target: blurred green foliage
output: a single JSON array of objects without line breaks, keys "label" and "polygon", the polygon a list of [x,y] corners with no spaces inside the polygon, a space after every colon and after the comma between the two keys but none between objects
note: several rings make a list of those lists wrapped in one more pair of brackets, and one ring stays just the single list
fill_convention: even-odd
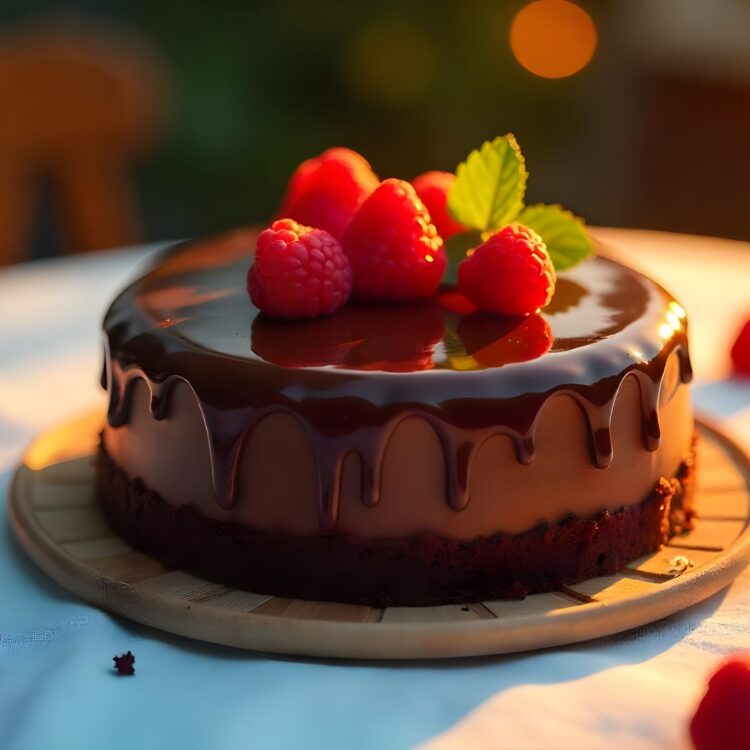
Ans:
[{"label": "blurred green foliage", "polygon": [[[521,0],[383,1],[377,3],[307,2],[296,0],[274,2],[129,0],[52,3],[39,0],[0,0],[0,25],[6,26],[46,11],[78,13],[141,33],[163,57],[172,81],[168,126],[161,147],[138,169],[137,178],[149,239],[194,235],[264,219],[274,212],[289,174],[300,161],[332,145],[347,145],[365,154],[380,175],[410,177],[429,169],[451,169],[483,140],[512,130],[518,137],[534,177],[529,201],[559,201],[594,220],[607,213],[587,203],[585,169],[564,179],[566,153],[570,161],[590,119],[587,102],[595,65],[568,80],[549,81],[529,75],[513,58],[508,43],[508,28]],[[603,4],[583,3],[594,17]]]}]

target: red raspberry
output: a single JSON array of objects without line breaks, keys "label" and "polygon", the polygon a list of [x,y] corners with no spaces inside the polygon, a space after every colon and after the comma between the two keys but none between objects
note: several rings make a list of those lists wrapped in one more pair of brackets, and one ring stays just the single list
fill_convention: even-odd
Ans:
[{"label": "red raspberry", "polygon": [[263,312],[274,317],[293,318],[313,317],[334,312],[346,302],[351,292],[352,282],[351,266],[338,241],[324,230],[303,226],[290,219],[280,219],[258,235],[254,262],[248,272],[247,285],[252,301]]},{"label": "red raspberry", "polygon": [[459,288],[480,310],[506,315],[523,315],[547,306],[554,292],[556,278],[554,268],[541,237],[528,227],[514,224],[503,228],[478,247],[459,265],[458,272]]},{"label": "red raspberry", "polygon": [[731,358],[735,373],[742,376],[750,377],[750,318],[744,325],[739,334],[731,350]]},{"label": "red raspberry", "polygon": [[444,241],[457,234],[467,231],[466,227],[455,220],[449,213],[447,209],[447,203],[448,193],[456,177],[451,173],[439,171],[429,171],[415,178],[412,182],[413,187],[424,204],[438,232]]},{"label": "red raspberry", "polygon": [[327,150],[317,157],[303,162],[295,171],[290,179],[278,216],[291,217],[302,224],[324,229],[340,241],[347,226],[359,207],[378,185],[379,181],[366,160],[354,151],[340,147]]},{"label": "red raspberry", "polygon": [[710,679],[707,690],[690,724],[690,735],[696,750],[715,750],[726,748],[734,750],[750,750],[750,662],[747,658],[733,657],[723,663]]},{"label": "red raspberry", "polygon": [[362,205],[345,233],[342,244],[352,264],[355,293],[362,298],[377,299],[409,299],[427,296],[435,292],[439,285],[445,270],[446,260],[442,242],[424,206],[409,183],[399,179],[388,179],[383,182]]}]

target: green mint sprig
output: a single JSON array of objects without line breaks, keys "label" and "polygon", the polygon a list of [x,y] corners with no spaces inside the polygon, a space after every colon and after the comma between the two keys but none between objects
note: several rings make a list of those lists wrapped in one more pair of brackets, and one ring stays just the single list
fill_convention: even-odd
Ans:
[{"label": "green mint sprig", "polygon": [[572,267],[593,253],[593,244],[582,220],[560,206],[540,204],[525,206],[524,199],[528,174],[522,153],[513,135],[508,134],[484,143],[480,148],[471,152],[465,161],[458,166],[455,180],[448,195],[447,206],[452,217],[469,229],[466,233],[454,236],[446,243],[448,258],[447,283],[455,283],[457,266],[466,255],[467,251],[481,242],[482,238],[513,222],[527,225],[543,238],[555,268],[559,271]]},{"label": "green mint sprig", "polygon": [[481,232],[497,229],[510,223],[522,210],[528,175],[521,151],[514,137],[509,134],[484,143],[480,149],[472,151],[464,162],[457,167],[455,180],[448,197],[448,210],[457,221]]}]

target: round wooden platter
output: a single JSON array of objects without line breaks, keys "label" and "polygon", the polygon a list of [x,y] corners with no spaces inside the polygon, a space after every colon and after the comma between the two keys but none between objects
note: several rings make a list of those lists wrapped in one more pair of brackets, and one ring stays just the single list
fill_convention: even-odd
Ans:
[{"label": "round wooden platter", "polygon": [[108,528],[95,500],[93,457],[103,417],[98,411],[45,433],[30,447],[15,475],[9,502],[10,520],[17,537],[29,555],[49,576],[78,596],[129,619],[187,637],[254,650],[309,656],[372,659],[438,658],[507,653],[555,646],[603,636],[655,621],[705,599],[727,585],[750,562],[750,462],[734,442],[713,427],[699,422],[697,505],[699,518],[693,531],[674,539],[664,549],[635,561],[619,574],[591,579],[555,592],[529,596],[524,601],[488,601],[447,606],[374,608],[346,604],[294,600],[240,591],[165,566],[134,550]]}]

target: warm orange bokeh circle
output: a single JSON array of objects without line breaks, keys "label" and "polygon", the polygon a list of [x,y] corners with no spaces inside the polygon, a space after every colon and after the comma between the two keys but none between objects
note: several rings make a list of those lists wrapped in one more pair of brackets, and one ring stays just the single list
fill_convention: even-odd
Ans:
[{"label": "warm orange bokeh circle", "polygon": [[584,68],[593,57],[597,44],[596,28],[592,19],[583,8],[567,0],[536,0],[521,8],[512,22],[510,33],[510,44],[516,59],[525,68],[536,75],[547,78],[560,78],[570,76]]}]

